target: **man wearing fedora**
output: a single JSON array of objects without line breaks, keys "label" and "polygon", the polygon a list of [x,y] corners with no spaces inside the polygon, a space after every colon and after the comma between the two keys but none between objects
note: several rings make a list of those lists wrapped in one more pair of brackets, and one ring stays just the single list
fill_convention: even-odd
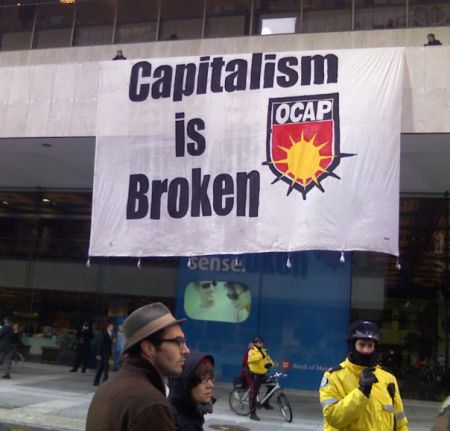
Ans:
[{"label": "man wearing fedora", "polygon": [[180,325],[186,319],[176,320],[167,307],[161,303],[154,303],[142,307],[134,311],[123,323],[123,330],[126,342],[123,354],[125,355],[122,367],[116,375],[101,385],[94,396],[88,411],[86,426],[86,431],[175,431],[175,424],[173,414],[169,403],[166,398],[166,388],[163,377],[182,373],[185,359],[189,352],[184,335]]}]

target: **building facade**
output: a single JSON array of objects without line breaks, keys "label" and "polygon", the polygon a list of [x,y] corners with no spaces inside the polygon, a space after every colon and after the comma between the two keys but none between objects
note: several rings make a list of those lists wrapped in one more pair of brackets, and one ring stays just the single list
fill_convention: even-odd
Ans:
[{"label": "building facade", "polygon": [[[219,376],[226,380],[239,371],[239,357],[254,334],[264,334],[278,361],[288,359],[293,368],[288,386],[313,389],[323,368],[334,365],[330,348],[345,355],[344,330],[350,319],[373,319],[382,327],[385,347],[383,360],[398,373],[405,396],[434,399],[448,390],[449,348],[448,242],[449,238],[448,173],[450,120],[450,51],[446,45],[450,38],[450,7],[446,2],[399,0],[338,0],[258,1],[194,0],[187,9],[182,0],[44,2],[1,2],[0,60],[2,102],[0,106],[0,315],[10,315],[22,326],[32,359],[69,362],[75,329],[85,319],[92,321],[97,329],[107,321],[119,322],[132,310],[150,301],[160,300],[194,320],[188,332],[192,346],[214,351],[221,358],[232,352],[228,360],[219,359]],[[97,91],[100,61],[110,61],[120,48],[129,59],[236,53],[372,48],[387,46],[404,46],[406,59],[402,119],[400,222],[400,258],[355,251],[341,263],[339,253],[295,253],[291,269],[287,265],[288,255],[240,256],[233,269],[234,256],[190,262],[181,258],[145,258],[138,267],[136,259],[88,259],[88,251],[96,128]],[[202,281],[221,283],[235,281],[250,287],[252,305],[245,321],[230,323],[197,318],[185,295],[196,296],[194,283]],[[445,46],[423,46],[431,31]],[[226,326],[229,336],[221,346],[216,340]],[[249,278],[242,278],[242,267]]]}]

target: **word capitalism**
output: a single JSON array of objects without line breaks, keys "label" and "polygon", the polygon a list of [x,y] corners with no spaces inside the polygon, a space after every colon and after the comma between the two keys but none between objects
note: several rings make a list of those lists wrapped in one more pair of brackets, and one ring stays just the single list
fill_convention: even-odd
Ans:
[{"label": "word capitalism", "polygon": [[180,101],[186,96],[215,93],[255,90],[278,87],[285,88],[293,87],[299,84],[303,86],[328,83],[337,83],[338,77],[338,58],[335,54],[304,56],[284,56],[278,58],[276,54],[253,53],[250,60],[239,58],[225,59],[221,56],[214,57],[206,56],[200,57],[197,63],[192,62],[173,65],[163,64],[155,67],[148,61],[139,61],[132,66],[129,88],[129,99],[134,102],[140,102],[150,99],[159,99],[170,98],[174,101]]}]

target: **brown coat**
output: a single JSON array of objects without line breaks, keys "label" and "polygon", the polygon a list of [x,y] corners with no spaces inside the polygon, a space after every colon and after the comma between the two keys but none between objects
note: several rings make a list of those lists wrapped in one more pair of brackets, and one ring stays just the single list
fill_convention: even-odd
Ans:
[{"label": "brown coat", "polygon": [[175,431],[174,419],[170,405],[166,398],[164,382],[154,367],[142,358],[127,358],[121,369],[116,375],[100,386],[94,396],[89,408],[86,425],[86,431]]}]

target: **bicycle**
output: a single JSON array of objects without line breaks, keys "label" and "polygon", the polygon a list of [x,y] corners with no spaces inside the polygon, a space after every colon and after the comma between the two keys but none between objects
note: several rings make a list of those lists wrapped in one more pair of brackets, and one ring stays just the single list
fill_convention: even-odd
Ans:
[{"label": "bicycle", "polygon": [[[281,387],[279,381],[281,377],[283,378],[287,376],[287,374],[277,372],[269,377],[264,385],[273,388],[261,398],[258,394],[258,401],[259,405],[262,405],[270,400],[270,399],[276,392],[277,396],[277,402],[284,419],[288,422],[292,422],[293,417],[291,405]],[[250,415],[249,397],[250,393],[250,389],[242,385],[234,388],[229,395],[229,404],[232,411],[236,414],[242,416]]]}]

